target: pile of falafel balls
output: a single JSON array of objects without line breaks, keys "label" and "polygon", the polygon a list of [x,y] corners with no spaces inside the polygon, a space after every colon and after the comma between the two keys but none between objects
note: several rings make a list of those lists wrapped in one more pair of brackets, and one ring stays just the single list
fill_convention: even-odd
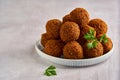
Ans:
[{"label": "pile of falafel balls", "polygon": [[61,21],[58,19],[53,19],[49,20],[46,24],[46,33],[43,33],[41,37],[41,44],[42,44],[44,48],[43,51],[47,54],[56,57],[60,57],[62,56],[67,59],[83,59],[97,57],[105,54],[112,49],[113,45],[113,44],[110,38],[106,35],[108,28],[107,24],[101,19],[97,18],[93,19],[90,20],[89,14],[86,9],[82,8],[76,8],[73,10],[68,14],[63,17],[62,21]]}]

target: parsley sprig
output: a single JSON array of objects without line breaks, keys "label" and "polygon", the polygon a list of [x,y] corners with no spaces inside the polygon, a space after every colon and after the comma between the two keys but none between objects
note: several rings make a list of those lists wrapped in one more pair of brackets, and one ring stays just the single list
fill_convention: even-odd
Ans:
[{"label": "parsley sprig", "polygon": [[56,67],[52,65],[48,67],[45,71],[44,75],[49,76],[57,75],[56,71]]},{"label": "parsley sprig", "polygon": [[91,41],[87,43],[88,50],[89,49],[91,49],[96,47],[97,46],[97,42],[98,42],[94,35],[95,30],[94,32],[94,30],[89,30],[89,32],[84,35],[84,37],[86,40],[90,40]]},{"label": "parsley sprig", "polygon": [[87,44],[88,49],[91,49],[96,47],[97,46],[97,42],[99,41],[96,40],[94,40],[90,42]]},{"label": "parsley sprig", "polygon": [[100,38],[100,42],[104,42],[104,43],[108,42],[108,38],[107,38],[106,34],[103,34]]},{"label": "parsley sprig", "polygon": [[95,39],[94,32],[96,31],[92,30],[88,30],[90,31],[84,35],[84,38],[87,40],[91,40]]}]

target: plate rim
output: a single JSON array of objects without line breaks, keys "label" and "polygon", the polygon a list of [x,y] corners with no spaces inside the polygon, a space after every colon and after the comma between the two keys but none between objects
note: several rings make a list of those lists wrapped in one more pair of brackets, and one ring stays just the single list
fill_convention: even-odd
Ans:
[{"label": "plate rim", "polygon": [[[95,57],[95,58],[88,58],[88,59],[65,59],[65,58],[59,58],[59,57],[56,57],[46,54],[43,51],[41,51],[38,46],[40,46],[40,47],[44,47],[41,45],[40,40],[38,40],[36,41],[35,48],[37,52],[40,56],[43,57],[43,56],[49,57],[49,58],[55,59],[55,60],[64,61],[64,62],[73,62],[74,64],[75,62],[79,62],[80,63],[80,62],[90,62],[101,59],[103,58],[105,60],[99,61],[93,64],[95,64],[105,61],[107,59],[110,57],[113,51],[114,45],[111,50],[105,54],[101,56],[98,57]],[[87,66],[87,65],[79,65],[79,66]],[[60,63],[54,62],[54,63],[60,64]],[[68,65],[68,66],[71,66],[71,65]],[[51,61],[51,60],[48,60]],[[105,57],[107,57],[105,58]],[[45,57],[44,57],[45,58]],[[53,61],[52,62],[53,62]],[[67,64],[66,64],[67,65]],[[89,64],[88,64],[89,65]],[[92,65],[92,64],[91,64]]]}]

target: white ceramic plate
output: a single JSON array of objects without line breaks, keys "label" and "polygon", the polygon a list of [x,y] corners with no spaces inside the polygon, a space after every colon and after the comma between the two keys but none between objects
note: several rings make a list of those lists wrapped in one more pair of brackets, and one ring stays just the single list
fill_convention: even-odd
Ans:
[{"label": "white ceramic plate", "polygon": [[42,58],[46,59],[47,62],[47,60],[52,62],[58,64],[66,66],[77,66],[75,67],[83,66],[87,66],[97,64],[102,62],[108,59],[111,55],[113,51],[113,47],[112,50],[105,54],[99,57],[87,59],[76,59],[78,60],[72,59],[68,59],[60,58],[52,56],[46,54],[41,50],[43,50],[43,46],[41,44],[39,40],[38,40],[35,45],[35,48],[37,52]]}]

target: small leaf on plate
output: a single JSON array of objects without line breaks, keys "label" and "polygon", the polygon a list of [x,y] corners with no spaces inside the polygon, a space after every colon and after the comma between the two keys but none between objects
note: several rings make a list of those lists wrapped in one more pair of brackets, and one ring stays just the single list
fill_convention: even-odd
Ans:
[{"label": "small leaf on plate", "polygon": [[103,34],[100,38],[100,42],[104,42],[104,43],[108,42],[108,38],[107,38],[106,34]]},{"label": "small leaf on plate", "polygon": [[93,41],[88,43],[87,45],[88,49],[91,49],[96,47],[97,45],[97,40],[93,40]]}]

